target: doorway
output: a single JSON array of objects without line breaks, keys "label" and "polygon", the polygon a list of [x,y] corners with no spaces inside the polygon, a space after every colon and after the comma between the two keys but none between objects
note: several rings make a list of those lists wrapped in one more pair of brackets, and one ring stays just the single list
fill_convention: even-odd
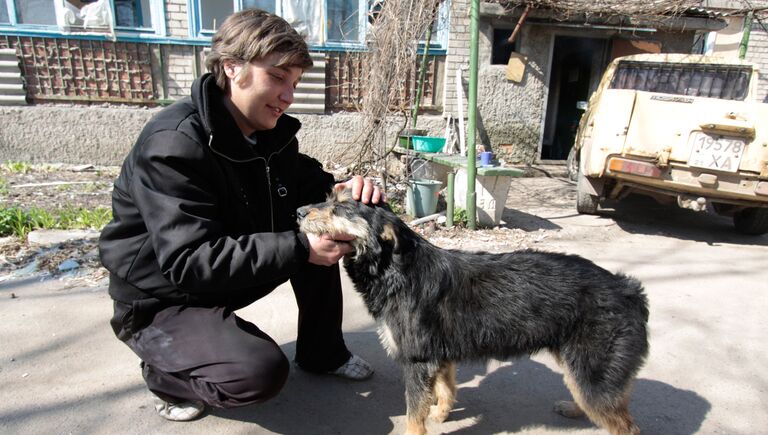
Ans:
[{"label": "doorway", "polygon": [[607,62],[609,40],[605,39],[567,36],[555,36],[549,84],[549,91],[545,124],[540,157],[541,160],[565,160],[573,144],[579,121],[584,111],[583,106],[591,94],[597,87]]}]

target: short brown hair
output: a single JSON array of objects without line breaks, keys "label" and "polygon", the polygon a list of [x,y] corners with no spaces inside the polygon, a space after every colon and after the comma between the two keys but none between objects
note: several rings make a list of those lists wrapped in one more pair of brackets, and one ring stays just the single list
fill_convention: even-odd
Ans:
[{"label": "short brown hair", "polygon": [[228,61],[243,65],[242,74],[248,74],[247,64],[252,61],[262,59],[276,52],[284,54],[276,66],[281,67],[298,67],[305,70],[311,67],[313,62],[310,56],[308,47],[302,36],[291,27],[289,23],[279,16],[257,9],[247,9],[231,15],[225,20],[213,37],[211,50],[206,59],[206,67],[215,77],[217,85],[222,89],[226,90],[227,84],[227,78],[223,64]]}]

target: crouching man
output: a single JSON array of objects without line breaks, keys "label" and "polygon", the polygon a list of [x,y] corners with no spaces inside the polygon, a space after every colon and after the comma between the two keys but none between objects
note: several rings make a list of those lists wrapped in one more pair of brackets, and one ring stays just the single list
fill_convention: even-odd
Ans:
[{"label": "crouching man", "polygon": [[194,81],[190,95],[159,112],[147,123],[125,161],[113,191],[113,220],[104,228],[99,242],[101,261],[110,273],[109,293],[114,300],[113,330],[141,359],[142,374],[149,390],[157,396],[156,409],[162,417],[181,422],[199,417],[207,406],[227,408],[261,402],[275,396],[285,384],[289,370],[288,360],[274,340],[254,325],[233,312],[258,300],[289,279],[294,290],[299,311],[295,364],[303,370],[357,380],[368,379],[374,372],[367,362],[349,352],[342,337],[342,298],[338,260],[350,250],[351,236],[306,235],[297,231],[295,210],[302,205],[322,201],[333,188],[351,187],[357,200],[378,203],[382,193],[368,180],[358,176],[339,186],[317,161],[299,153],[296,135],[301,123],[284,113],[294,100],[294,91],[304,71],[313,65],[305,41],[282,18],[253,8],[231,15],[216,33],[207,62],[209,73]]}]

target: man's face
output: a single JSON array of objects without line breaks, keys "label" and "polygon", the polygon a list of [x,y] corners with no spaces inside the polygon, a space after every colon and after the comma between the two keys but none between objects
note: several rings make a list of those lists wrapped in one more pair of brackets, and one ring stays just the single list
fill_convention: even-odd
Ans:
[{"label": "man's face", "polygon": [[230,79],[229,95],[232,105],[231,110],[239,127],[245,135],[249,135],[255,131],[268,130],[275,127],[278,119],[294,101],[294,92],[304,70],[298,67],[275,67],[283,53],[274,53],[262,59],[250,62],[250,73],[245,80],[234,80],[243,65],[225,65],[227,75]]}]

